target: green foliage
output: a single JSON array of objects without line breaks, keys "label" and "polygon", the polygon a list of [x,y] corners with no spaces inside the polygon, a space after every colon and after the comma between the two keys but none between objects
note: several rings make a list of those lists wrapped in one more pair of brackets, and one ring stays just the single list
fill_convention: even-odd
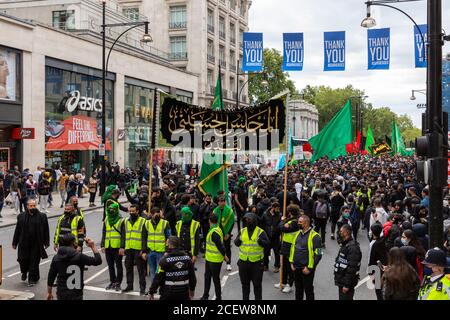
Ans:
[{"label": "green foliage", "polygon": [[[392,122],[396,121],[400,130],[406,145],[409,146],[410,141],[414,141],[415,137],[420,135],[420,129],[415,128],[411,119],[407,114],[402,115],[398,115],[392,111],[389,107],[374,108],[372,104],[363,99],[362,103],[363,135],[367,137],[367,128],[370,123],[372,129],[373,135],[377,142],[385,140],[385,135],[390,136],[392,129]],[[365,95],[364,91],[355,88],[351,85],[341,88],[335,89],[325,86],[311,86],[307,85],[301,92],[304,98],[304,100],[316,106],[319,112],[319,132],[344,105],[350,97],[357,97]],[[360,102],[358,98],[351,98],[353,114],[356,115],[356,107]],[[352,124],[355,131],[355,117]]]},{"label": "green foliage", "polygon": [[289,88],[291,94],[298,94],[298,92],[293,81],[289,79],[289,74],[286,72],[282,72],[283,55],[278,50],[274,49],[264,49],[264,65],[263,70],[267,75],[267,79],[269,84],[267,88],[261,84],[264,78],[263,73],[251,73],[249,83],[249,96],[251,104],[257,104],[266,101],[272,97]]}]

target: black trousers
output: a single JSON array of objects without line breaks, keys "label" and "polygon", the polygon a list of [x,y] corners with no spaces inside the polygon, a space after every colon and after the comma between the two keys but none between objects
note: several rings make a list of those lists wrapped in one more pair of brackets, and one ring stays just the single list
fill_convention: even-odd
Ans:
[{"label": "black trousers", "polygon": [[264,271],[263,260],[256,262],[251,262],[239,260],[238,263],[239,270],[239,274],[242,286],[243,300],[250,300],[250,283],[254,284],[253,285],[255,300],[262,300],[262,285],[263,275]]},{"label": "black trousers", "polygon": [[215,289],[216,300],[222,300],[221,297],[221,287],[220,274],[222,263],[217,263],[206,261],[205,262],[204,291],[203,296],[204,298],[208,298],[211,285],[211,279],[213,280]]},{"label": "black trousers", "polygon": [[95,201],[96,192],[92,193],[91,191],[89,201],[90,203],[94,203]]},{"label": "black trousers", "polygon": [[280,253],[279,255],[280,248],[280,244],[279,240],[271,240],[270,247],[266,248],[264,254],[264,266],[267,267],[269,266],[269,258],[271,255],[271,249],[272,251],[273,249],[275,258],[274,267],[279,268],[280,266]]},{"label": "black trousers", "polygon": [[295,296],[296,300],[303,300],[304,295],[306,296],[306,300],[315,300],[314,293],[314,288],[313,284],[315,271],[311,271],[311,269],[309,275],[305,275],[300,268],[297,268],[294,273],[295,281]]},{"label": "black trousers", "polygon": [[316,218],[314,220],[315,226],[314,230],[319,233],[320,230],[321,239],[323,244],[325,243],[325,239],[327,222],[328,219],[324,219]]},{"label": "black trousers", "polygon": [[[119,255],[119,249],[110,248],[106,248],[105,251],[106,260],[108,265],[109,270],[110,282],[113,283],[117,283],[121,284],[122,283],[123,275],[122,256]],[[117,268],[117,272],[116,274],[116,270]]]},{"label": "black trousers", "polygon": [[136,265],[138,271],[139,277],[140,291],[145,291],[146,287],[146,278],[145,280],[147,262],[142,259],[139,255],[139,250],[129,249],[125,251],[125,263],[127,283],[127,287],[133,288],[134,280],[134,266]]},{"label": "black trousers", "polygon": [[238,231],[242,230],[241,229],[241,223],[242,219],[245,214],[245,211],[243,212],[236,208],[237,223],[238,227]]},{"label": "black trousers", "polygon": [[229,258],[229,262],[226,264],[231,264],[231,244],[232,236],[230,232],[229,234],[229,238],[226,240],[224,240],[224,244],[226,256]]},{"label": "black trousers", "polygon": [[35,282],[39,281],[40,277],[39,266],[41,259],[40,249],[36,245],[28,248],[21,248],[21,251],[25,251],[29,253],[27,257],[19,260],[20,270],[22,274],[28,274],[28,282]]},{"label": "black trousers", "polygon": [[353,300],[354,292],[354,288],[349,288],[349,290],[348,292],[344,294],[342,291],[343,287],[339,286],[339,300]]},{"label": "black trousers", "polygon": [[287,255],[283,255],[282,257],[283,261],[283,265],[282,284],[284,285],[288,284],[292,287],[294,283],[294,275],[290,265],[289,258],[289,256]]}]

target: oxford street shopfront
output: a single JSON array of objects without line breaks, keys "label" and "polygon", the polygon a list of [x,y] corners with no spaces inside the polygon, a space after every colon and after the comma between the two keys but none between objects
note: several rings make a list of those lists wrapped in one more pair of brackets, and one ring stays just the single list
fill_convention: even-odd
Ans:
[{"label": "oxford street shopfront", "polygon": [[113,142],[113,137],[114,75],[108,73],[106,83],[106,104],[102,100],[102,90],[101,71],[87,67],[47,58],[46,60],[45,81],[45,159],[46,167],[60,167],[71,172],[79,172],[83,167],[88,174],[100,166],[98,154],[99,145],[102,141],[102,110],[106,107],[106,151],[107,159],[111,161]]}]

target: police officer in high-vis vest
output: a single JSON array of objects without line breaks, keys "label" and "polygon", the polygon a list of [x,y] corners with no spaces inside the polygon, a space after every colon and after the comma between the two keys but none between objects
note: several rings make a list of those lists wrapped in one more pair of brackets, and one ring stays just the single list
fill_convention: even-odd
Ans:
[{"label": "police officer in high-vis vest", "polygon": [[134,266],[135,264],[139,275],[140,294],[145,295],[146,283],[145,275],[146,273],[146,262],[143,250],[146,246],[147,232],[145,226],[146,220],[139,215],[136,205],[131,205],[129,209],[130,217],[124,220],[125,228],[125,263],[127,283],[127,287],[122,292],[132,291],[134,282]]},{"label": "police officer in high-vis vest", "polygon": [[176,233],[177,237],[181,239],[181,246],[192,258],[192,263],[195,264],[200,248],[200,223],[193,219],[193,214],[191,210],[187,205],[181,209],[181,219],[176,224]]},{"label": "police officer in high-vis vest", "polygon": [[80,252],[81,251],[84,241],[86,235],[85,232],[85,225],[84,221],[81,217],[77,215],[72,204],[70,202],[64,206],[64,213],[58,220],[56,227],[54,239],[54,250],[58,252],[60,237],[65,234],[70,233],[75,236],[75,244]]},{"label": "police officer in high-vis vest", "polygon": [[213,279],[215,290],[216,300],[221,300],[221,288],[220,273],[223,261],[229,262],[229,258],[225,254],[224,238],[222,230],[219,224],[219,218],[216,214],[212,213],[209,217],[209,223],[210,227],[206,237],[205,272],[205,277],[204,292],[201,300],[208,300],[211,283],[211,278]]},{"label": "police officer in high-vis vest", "polygon": [[321,247],[322,249],[322,243],[321,236],[312,229],[310,219],[307,215],[301,215],[298,221],[300,230],[296,232],[294,238],[290,253],[289,260],[292,269],[294,273],[296,291],[295,296],[296,300],[303,300],[304,293],[307,300],[314,300],[314,289],[313,284],[315,271],[322,256]]},{"label": "police officer in high-vis vest", "polygon": [[428,250],[426,254],[423,264],[427,265],[432,271],[431,276],[426,276],[423,280],[419,293],[418,300],[450,300],[450,274],[445,274],[446,258],[445,252],[438,248]]},{"label": "police officer in high-vis vest", "polygon": [[144,250],[144,258],[147,257],[148,262],[149,266],[150,276],[150,284],[154,277],[157,272],[159,262],[163,255],[166,250],[166,240],[170,237],[171,233],[169,222],[166,220],[162,219],[162,213],[159,207],[153,207],[151,210],[151,214],[150,219],[146,221],[145,226],[146,231],[147,229],[147,242],[146,247]]},{"label": "police officer in high-vis vest", "polygon": [[242,286],[243,300],[249,300],[250,294],[250,282],[252,282],[254,290],[255,300],[262,300],[262,282],[264,270],[264,265],[263,261],[264,257],[264,250],[270,245],[270,241],[265,231],[257,226],[257,216],[253,213],[246,213],[243,218],[245,226],[244,228],[240,230],[239,235],[235,240],[235,245],[240,249],[238,265],[239,269],[239,274]]},{"label": "police officer in high-vis vest", "polygon": [[299,229],[298,222],[298,217],[300,216],[301,210],[299,206],[294,204],[290,204],[286,209],[287,213],[287,217],[282,217],[280,223],[279,228],[282,233],[282,241],[280,250],[280,254],[282,257],[282,283],[277,283],[273,286],[278,289],[282,289],[284,293],[290,293],[292,289],[294,282],[294,273],[290,267],[289,258],[291,249],[294,239],[296,233]]},{"label": "police officer in high-vis vest", "polygon": [[107,209],[106,218],[103,225],[101,244],[102,252],[105,253],[107,263],[109,269],[110,283],[106,288],[107,291],[113,289],[116,291],[120,291],[123,277],[123,270],[122,261],[124,253],[125,239],[125,227],[124,220],[119,213],[119,206],[113,202]]}]

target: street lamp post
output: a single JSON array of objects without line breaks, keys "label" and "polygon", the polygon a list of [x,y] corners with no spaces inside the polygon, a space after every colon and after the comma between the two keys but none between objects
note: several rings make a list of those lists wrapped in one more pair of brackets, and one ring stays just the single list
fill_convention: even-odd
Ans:
[{"label": "street lamp post", "polygon": [[444,118],[442,110],[442,49],[444,40],[449,41],[450,36],[444,36],[442,32],[442,0],[427,0],[427,7],[428,43],[426,43],[424,37],[413,18],[405,12],[396,7],[388,5],[388,3],[413,2],[421,0],[386,0],[384,1],[367,1],[367,17],[362,21],[361,26],[369,28],[375,26],[376,22],[371,16],[370,11],[370,7],[374,5],[388,7],[398,11],[405,15],[414,23],[420,34],[424,45],[427,49],[427,87],[426,91],[427,99],[425,135],[416,139],[416,151],[417,155],[426,157],[427,167],[424,162],[418,162],[418,171],[428,170],[425,176],[429,177],[426,182],[429,186],[429,244],[430,248],[435,247],[442,247],[444,242],[442,229],[443,221],[443,188],[447,183],[447,170],[448,166],[447,159],[448,139],[443,129],[445,127],[443,123]]},{"label": "street lamp post", "polygon": [[[145,31],[142,40],[145,43],[152,42],[152,39],[148,32],[149,21],[141,21],[122,23],[106,24],[106,0],[102,0],[102,23],[101,27],[102,41],[102,104],[103,102],[102,111],[102,141],[103,149],[100,155],[102,172],[101,179],[100,192],[102,196],[105,191],[106,187],[106,113],[106,78],[110,56],[114,47],[118,41],[123,35],[131,30],[141,26],[145,26]],[[122,27],[129,26],[131,27],[127,29],[118,36],[113,43],[106,58],[106,28]]]},{"label": "street lamp post", "polygon": [[412,90],[412,94],[410,98],[410,100],[414,101],[415,99],[416,101],[415,93],[420,93],[426,96],[426,89],[423,89],[419,90]]}]

